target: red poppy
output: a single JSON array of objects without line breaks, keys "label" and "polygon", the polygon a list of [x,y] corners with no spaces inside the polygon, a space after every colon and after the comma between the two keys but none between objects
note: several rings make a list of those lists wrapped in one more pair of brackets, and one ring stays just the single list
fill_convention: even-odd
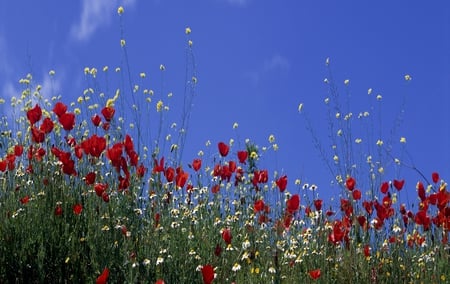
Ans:
[{"label": "red poppy", "polygon": [[163,279],[159,279],[154,283],[157,284],[165,284],[164,280]]},{"label": "red poppy", "polygon": [[136,171],[136,175],[140,178],[141,178],[146,174],[144,173],[148,170],[147,169],[142,163],[137,167]]},{"label": "red poppy", "polygon": [[61,125],[62,125],[64,130],[69,131],[73,129],[75,125],[75,114],[73,113],[64,113],[59,117],[59,121]]},{"label": "red poppy", "polygon": [[106,267],[105,267],[102,273],[98,276],[96,280],[96,284],[106,284],[109,276],[109,269]]},{"label": "red poppy", "polygon": [[368,202],[370,201],[363,201],[363,206],[368,214],[371,215],[373,211],[373,203],[372,201]]},{"label": "red poppy", "polygon": [[254,202],[254,212],[256,213],[264,210],[264,205],[265,207],[264,201],[261,199],[260,199]]},{"label": "red poppy", "polygon": [[292,214],[296,212],[299,208],[300,200],[300,198],[298,194],[295,194],[288,199],[286,203],[287,207],[286,209],[288,213]]},{"label": "red poppy", "polygon": [[365,216],[361,215],[357,217],[357,220],[359,224],[362,228],[366,229],[366,224],[367,220]]},{"label": "red poppy", "polygon": [[364,249],[363,249],[365,257],[369,257],[370,255],[371,248],[370,247],[367,243],[364,247]]},{"label": "red poppy", "polygon": [[394,179],[393,182],[394,187],[399,191],[403,188],[405,181],[406,180],[398,180]]},{"label": "red poppy", "polygon": [[231,244],[232,238],[231,230],[229,228],[225,228],[224,230],[223,228],[221,235],[222,233],[222,238],[225,242],[227,245]]},{"label": "red poppy", "polygon": [[31,127],[32,141],[36,143],[40,143],[44,142],[45,138],[45,133],[34,126]]},{"label": "red poppy", "polygon": [[386,194],[388,192],[389,188],[389,184],[388,182],[384,182],[381,184],[380,191],[384,194]]},{"label": "red poppy", "polygon": [[220,187],[219,184],[214,185],[211,189],[211,192],[214,194],[218,193],[220,191]]},{"label": "red poppy", "polygon": [[321,274],[321,270],[320,269],[317,269],[309,271],[309,273],[310,277],[314,280],[318,280],[316,279],[320,278]]},{"label": "red poppy", "polygon": [[94,172],[89,172],[85,177],[85,182],[87,185],[91,185],[94,184],[96,177],[96,173]]},{"label": "red poppy", "polygon": [[176,183],[176,187],[179,188],[183,188],[189,177],[189,174],[180,169],[179,171],[177,168],[177,174],[175,178]]},{"label": "red poppy", "polygon": [[240,163],[245,164],[248,157],[248,152],[246,151],[238,151],[237,153],[238,159]]},{"label": "red poppy", "polygon": [[6,160],[1,160],[0,163],[0,171],[5,172],[7,167],[8,161]]},{"label": "red poppy", "polygon": [[421,201],[424,201],[426,198],[426,193],[423,183],[419,181],[416,186],[418,193],[419,199],[420,197]]},{"label": "red poppy", "polygon": [[53,111],[58,117],[58,118],[62,116],[67,111],[67,107],[64,103],[60,102],[57,102],[54,107],[53,110]]},{"label": "red poppy", "polygon": [[354,187],[355,189],[356,182],[354,178],[352,177],[348,177],[346,181],[346,186],[348,190],[353,191]]},{"label": "red poppy", "polygon": [[162,157],[159,162],[159,165],[158,162],[155,158],[154,161],[154,166],[152,172],[153,173],[165,172],[164,171],[164,157]]},{"label": "red poppy", "polygon": [[82,205],[80,204],[75,204],[73,207],[73,211],[75,215],[80,215],[83,209]]},{"label": "red poppy", "polygon": [[98,183],[94,185],[94,189],[95,191],[97,196],[101,197],[108,187],[108,185],[103,183]]},{"label": "red poppy", "polygon": [[21,156],[23,153],[23,146],[21,145],[15,145],[14,148],[14,155],[17,157]]},{"label": "red poppy", "polygon": [[344,212],[346,216],[350,216],[353,212],[353,207],[351,203],[348,199],[342,199],[342,197],[340,201],[341,205],[341,211],[343,211]]},{"label": "red poppy", "polygon": [[314,200],[314,205],[317,211],[320,211],[321,210],[323,201],[320,199],[316,199],[318,200]]},{"label": "red poppy", "polygon": [[41,124],[39,129],[46,134],[50,133],[53,129],[54,128],[54,124],[52,120],[48,117],[46,117]]},{"label": "red poppy", "polygon": [[168,183],[173,182],[173,181],[175,177],[175,172],[174,168],[170,167],[169,167],[165,170],[164,174]]},{"label": "red poppy", "polygon": [[107,192],[103,192],[102,197],[103,201],[107,203],[109,202],[110,198]]},{"label": "red poppy", "polygon": [[26,196],[25,196],[21,198],[20,199],[20,203],[23,204],[27,204],[28,203],[30,198],[29,197],[27,194]]},{"label": "red poppy", "polygon": [[432,180],[435,184],[436,183],[438,182],[440,178],[439,173],[435,172],[433,172],[432,175]]},{"label": "red poppy", "polygon": [[63,214],[63,210],[61,206],[61,205],[58,204],[55,208],[54,213],[55,216],[61,216]]},{"label": "red poppy", "polygon": [[213,282],[214,278],[214,268],[209,264],[205,265],[204,265],[201,270],[202,274],[203,282],[205,284],[210,284]]},{"label": "red poppy", "polygon": [[229,151],[229,146],[226,144],[222,142],[219,142],[218,145],[219,152],[222,157],[226,157],[228,155]]},{"label": "red poppy", "polygon": [[81,146],[86,154],[93,156],[98,158],[106,148],[106,140],[104,137],[100,137],[94,134],[93,136],[86,140],[81,143]]},{"label": "red poppy", "polygon": [[276,180],[276,184],[279,189],[280,192],[284,192],[287,186],[287,176],[285,175],[281,177]]},{"label": "red poppy", "polygon": [[127,154],[128,155],[134,151],[134,146],[133,141],[130,135],[127,134],[123,143],[125,148],[125,151]]},{"label": "red poppy", "polygon": [[101,121],[101,117],[97,114],[96,114],[92,116],[91,119],[92,122],[95,127],[98,127],[100,125]]},{"label": "red poppy", "polygon": [[221,255],[222,249],[220,245],[218,244],[217,244],[214,251],[214,254],[218,257]]},{"label": "red poppy", "polygon": [[357,189],[353,191],[352,194],[354,200],[359,200],[361,199],[361,195],[362,195],[360,190],[358,189]]},{"label": "red poppy", "polygon": [[202,164],[202,160],[200,159],[194,159],[192,163],[192,167],[196,172],[200,169]]},{"label": "red poppy", "polygon": [[106,121],[110,122],[112,119],[115,113],[115,109],[112,107],[106,106],[108,107],[104,107],[101,112],[104,117]]},{"label": "red poppy", "polygon": [[34,108],[29,109],[27,112],[27,117],[31,125],[33,125],[41,119],[42,115],[42,111],[39,105],[37,103]]}]

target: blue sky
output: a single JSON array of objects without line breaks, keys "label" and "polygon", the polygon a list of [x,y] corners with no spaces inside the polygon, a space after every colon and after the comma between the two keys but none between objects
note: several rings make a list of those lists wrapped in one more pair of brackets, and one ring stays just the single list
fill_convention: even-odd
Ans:
[{"label": "blue sky", "polygon": [[[19,0],[0,2],[0,93],[5,100],[20,93],[19,79],[30,71],[48,93],[61,94],[66,103],[76,100],[84,88],[84,67],[121,66],[123,57],[119,43],[122,34],[116,7],[124,5],[123,28],[131,70],[136,79],[139,72],[146,71],[155,90],[161,87],[160,64],[165,64],[164,90],[179,95],[183,94],[185,78],[186,44],[185,27],[192,28],[198,83],[184,157],[188,163],[209,140],[214,144],[220,141],[251,139],[261,146],[268,145],[268,136],[273,133],[280,148],[276,155],[268,154],[263,164],[288,175],[291,185],[296,178],[318,185],[324,196],[330,191],[330,176],[311,141],[311,135],[305,128],[305,121],[298,111],[298,103],[303,103],[305,112],[312,121],[316,132],[328,148],[326,110],[323,100],[328,96],[328,87],[322,82],[328,74],[324,59],[330,58],[333,75],[341,95],[350,94],[351,109],[354,114],[368,109],[377,94],[383,95],[382,122],[382,136],[387,136],[405,97],[404,121],[392,140],[397,144],[400,137],[407,137],[406,146],[416,165],[428,178],[432,171],[439,171],[444,178],[450,179],[450,125],[448,115],[450,104],[450,6],[446,1],[421,2],[417,1],[266,1],[248,0],[138,1],[87,0],[79,1],[31,1]],[[408,190],[413,190],[418,177],[412,170],[387,172],[386,179],[406,178]],[[48,71],[53,69],[57,74],[51,87]],[[232,127],[234,122],[239,122],[238,137]],[[413,77],[409,83],[404,80],[406,73]],[[373,89],[373,97],[366,95],[369,88]],[[347,79],[351,80],[347,87],[343,82]],[[7,114],[7,107],[3,106],[2,111]],[[376,140],[362,142],[375,144]]]}]

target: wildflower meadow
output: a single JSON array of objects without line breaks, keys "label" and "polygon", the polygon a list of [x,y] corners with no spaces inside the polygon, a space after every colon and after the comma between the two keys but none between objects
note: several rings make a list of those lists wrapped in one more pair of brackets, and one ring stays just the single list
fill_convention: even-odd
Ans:
[{"label": "wildflower meadow", "polygon": [[[181,99],[146,87],[146,73],[131,73],[127,67],[92,66],[84,68],[84,88],[75,102],[66,101],[64,95],[51,97],[42,92],[42,86],[28,73],[19,80],[22,93],[9,101],[1,100],[11,110],[0,121],[0,283],[317,283],[447,283],[450,278],[449,260],[450,195],[445,178],[438,172],[422,173],[419,167],[412,167],[418,180],[407,180],[389,173],[390,168],[409,167],[396,155],[407,138],[394,136],[384,140],[375,136],[377,111],[354,113],[345,107],[346,96],[340,93],[330,71],[325,83],[329,91],[324,105],[329,121],[329,130],[316,130],[307,105],[298,104],[299,117],[304,121],[313,143],[339,189],[333,200],[321,198],[321,188],[304,182],[297,177],[269,170],[270,154],[278,150],[274,135],[268,135],[268,141],[257,142],[231,137],[226,142],[212,138],[198,154],[189,158],[183,151],[189,131],[190,110],[196,97],[197,74],[191,28],[186,28],[186,84],[177,121],[170,114],[172,101]],[[377,110],[382,108],[383,98],[369,90],[368,97]],[[126,60],[128,55],[126,37],[117,40]],[[328,131],[330,141],[320,141],[317,131]],[[122,21],[124,7],[118,7],[116,16]],[[58,76],[58,70],[49,70],[49,77]],[[393,124],[394,131],[399,124],[397,119]],[[363,141],[372,146],[362,148]],[[162,64],[159,72],[167,72]],[[328,58],[325,67],[331,70]]]}]

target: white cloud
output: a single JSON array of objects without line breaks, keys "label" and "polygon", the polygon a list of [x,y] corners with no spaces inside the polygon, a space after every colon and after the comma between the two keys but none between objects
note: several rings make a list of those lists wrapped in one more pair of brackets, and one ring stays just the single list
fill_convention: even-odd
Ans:
[{"label": "white cloud", "polygon": [[276,54],[271,58],[265,61],[264,64],[264,70],[267,72],[274,70],[278,70],[287,71],[290,67],[289,61],[284,57],[278,54]]},{"label": "white cloud", "polygon": [[276,54],[268,59],[264,60],[264,63],[257,69],[245,72],[244,73],[244,77],[248,79],[256,86],[264,76],[275,71],[287,71],[291,68],[288,59],[278,54]]},{"label": "white cloud", "polygon": [[[110,23],[112,18],[117,15],[117,9],[122,1],[114,0],[82,0],[82,9],[79,21],[72,26],[71,33],[71,37],[76,40],[83,41],[87,40],[96,32],[98,28],[106,26]],[[135,0],[129,0],[127,1],[123,1],[122,5],[125,7],[130,7],[135,4]]]}]

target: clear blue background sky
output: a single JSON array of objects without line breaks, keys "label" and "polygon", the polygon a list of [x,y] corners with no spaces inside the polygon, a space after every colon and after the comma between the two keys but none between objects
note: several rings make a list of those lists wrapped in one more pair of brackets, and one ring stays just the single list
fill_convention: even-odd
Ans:
[{"label": "clear blue background sky", "polygon": [[[324,60],[330,56],[334,76],[341,92],[345,94],[344,79],[350,79],[353,113],[367,109],[367,88],[373,88],[374,93],[383,95],[384,128],[389,129],[401,103],[401,98],[406,97],[405,120],[396,136],[406,136],[408,149],[416,165],[429,177],[432,171],[439,171],[444,178],[450,179],[450,4],[446,1],[303,1],[214,0],[181,1],[117,1],[109,0],[57,1],[16,1],[0,1],[0,95],[7,99],[20,93],[19,78],[32,71],[35,79],[49,92],[48,70],[56,70],[54,92],[61,94],[66,103],[73,101],[83,92],[84,66],[102,68],[105,64],[112,68],[121,64],[120,31],[117,6],[125,5],[124,28],[131,69],[134,76],[145,70],[150,77],[150,87],[157,89],[160,84],[159,65],[165,64],[165,88],[176,96],[183,93],[186,43],[185,27],[191,27],[199,82],[191,119],[189,135],[184,157],[189,162],[209,139],[214,144],[237,137],[232,128],[233,122],[239,122],[239,139],[249,138],[261,145],[267,145],[268,134],[274,134],[280,149],[275,158],[263,162],[287,174],[291,183],[298,177],[304,181],[317,184],[325,194],[332,179],[311,143],[311,138],[297,107],[302,102],[319,135],[326,139],[327,124],[323,100],[328,95],[323,80],[328,75]],[[407,177],[407,185],[412,191],[419,176],[403,169],[401,176],[389,175],[386,179]],[[412,75],[412,81],[406,84],[404,74]]]}]

